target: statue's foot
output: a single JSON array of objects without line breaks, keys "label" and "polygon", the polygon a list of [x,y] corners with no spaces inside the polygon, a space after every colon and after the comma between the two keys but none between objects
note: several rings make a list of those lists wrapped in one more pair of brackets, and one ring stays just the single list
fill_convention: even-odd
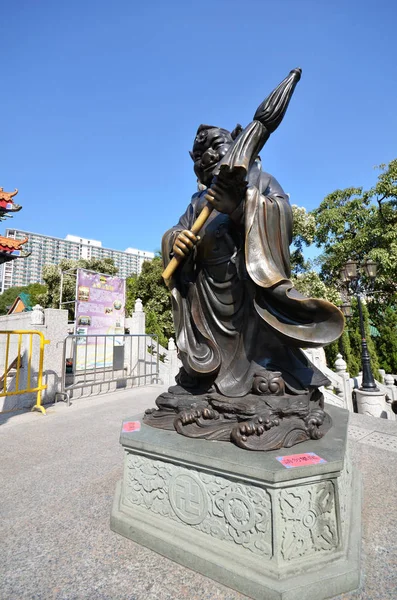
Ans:
[{"label": "statue's foot", "polygon": [[202,407],[204,406],[185,411],[181,411],[174,420],[173,425],[177,432],[188,437],[209,439],[221,441],[230,441],[230,437],[231,431],[236,422],[236,418],[229,415],[226,417],[210,407]]},{"label": "statue's foot", "polygon": [[184,411],[180,412],[178,418],[183,426],[193,423],[198,423],[199,419],[208,420],[219,419],[220,416],[218,412],[217,412],[211,408],[204,407],[196,408],[192,407],[193,410]]},{"label": "statue's foot", "polygon": [[209,406],[208,403],[203,397],[185,396],[175,397],[167,393],[163,393],[156,399],[157,409],[146,409],[143,420],[148,425],[162,429],[174,430],[174,423],[176,416],[180,414],[192,415]]},{"label": "statue's foot", "polygon": [[277,428],[280,424],[280,420],[277,415],[270,415],[266,417],[259,416],[254,420],[238,423],[233,429],[231,436],[232,441],[242,448],[254,450],[264,450],[269,448],[266,447],[274,436],[271,436],[268,440],[268,432],[273,428]]},{"label": "statue's foot", "polygon": [[254,435],[261,436],[266,431],[272,428],[279,425],[280,421],[275,414],[266,418],[258,417],[257,421],[244,422],[239,424],[238,428],[241,435],[243,441],[247,441],[247,437]]}]

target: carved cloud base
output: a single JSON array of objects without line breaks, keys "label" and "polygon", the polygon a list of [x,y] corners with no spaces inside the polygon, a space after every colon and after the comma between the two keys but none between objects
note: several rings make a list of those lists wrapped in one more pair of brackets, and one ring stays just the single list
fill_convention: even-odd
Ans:
[{"label": "carved cloud base", "polygon": [[360,575],[361,515],[361,487],[359,475],[351,466],[346,448],[348,411],[328,406],[334,426],[323,439],[299,444],[299,454],[312,452],[327,462],[290,468],[285,467],[276,457],[296,455],[297,448],[267,452],[247,452],[230,444],[185,438],[173,432],[154,429],[142,424],[140,430],[121,434],[121,440],[125,453],[123,481],[118,484],[111,519],[111,529],[175,561],[256,599],[285,600],[321,600],[358,588]]}]

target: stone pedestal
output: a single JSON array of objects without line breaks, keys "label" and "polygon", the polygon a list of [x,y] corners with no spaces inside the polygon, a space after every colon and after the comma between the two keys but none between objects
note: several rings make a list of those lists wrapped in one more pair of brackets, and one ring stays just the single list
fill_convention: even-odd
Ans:
[{"label": "stone pedestal", "polygon": [[[227,443],[190,439],[169,431],[154,429],[141,423],[139,430],[121,434],[121,443],[124,449],[124,476],[117,488],[111,519],[111,529],[173,560],[258,600],[321,600],[358,588],[360,575],[361,515],[361,486],[359,474],[351,468],[347,447],[348,411],[328,405],[327,410],[333,418],[333,427],[323,439],[300,444],[290,449],[267,452],[250,452]],[[287,468],[277,458],[312,452],[326,462]],[[142,421],[138,416],[127,421]]]},{"label": "stone pedestal", "polygon": [[379,390],[370,392],[357,389],[355,391],[358,413],[368,416],[379,418],[388,418],[388,412],[392,412],[389,406],[387,405],[385,393]]}]

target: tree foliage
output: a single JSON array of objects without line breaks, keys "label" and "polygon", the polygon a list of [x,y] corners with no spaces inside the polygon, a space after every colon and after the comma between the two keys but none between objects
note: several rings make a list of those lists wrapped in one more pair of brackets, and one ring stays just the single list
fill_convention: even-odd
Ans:
[{"label": "tree foliage", "polygon": [[321,278],[318,273],[313,267],[312,261],[306,260],[304,256],[304,247],[308,247],[314,242],[316,231],[316,221],[314,215],[307,212],[305,208],[292,205],[293,219],[293,240],[290,254],[291,262],[292,280],[296,288],[303,294],[310,297],[325,299],[336,304],[340,304],[341,300],[339,292],[332,283],[327,285]]},{"label": "tree foliage", "polygon": [[[346,331],[349,337],[351,353],[354,358],[353,362],[348,363],[349,371],[352,376],[356,376],[361,369],[362,338],[360,329],[359,316],[356,299],[352,299],[353,316],[348,321],[346,327]],[[379,378],[379,361],[374,341],[370,332],[370,305],[362,301],[362,307],[365,335],[370,356],[371,362],[371,368],[373,373],[376,378]],[[348,362],[345,356],[346,363]]]},{"label": "tree foliage", "polygon": [[311,265],[310,261],[305,260],[303,251],[304,247],[308,247],[314,242],[314,238],[316,231],[316,222],[314,216],[310,213],[308,213],[304,207],[299,207],[296,205],[292,205],[293,221],[293,245],[290,252],[292,274],[296,275],[303,273],[311,269]]},{"label": "tree foliage", "polygon": [[325,198],[318,208],[313,211],[316,222],[315,244],[323,250],[320,261],[322,277],[326,280],[336,281],[340,270],[350,257],[360,262],[367,258],[375,260],[378,266],[378,272],[376,280],[376,289],[379,294],[379,300],[383,302],[397,293],[397,158],[386,165],[379,166],[381,171],[376,185],[368,190],[361,188],[349,188],[342,190],[337,190]]},{"label": "tree foliage", "polygon": [[[379,366],[387,371],[397,366],[396,345],[397,345],[395,319],[397,301],[397,158],[386,165],[381,165],[376,185],[367,190],[357,186],[335,191],[327,196],[312,213],[316,221],[315,244],[323,250],[318,262],[320,266],[320,279],[328,286],[338,287],[339,273],[350,257],[361,264],[369,257],[377,263],[378,269],[374,291],[364,309],[366,332],[373,370],[377,372]],[[361,340],[357,310],[348,326],[351,355],[344,357],[348,364],[349,371],[354,375],[361,366]],[[369,322],[376,326],[381,335],[373,341],[369,334]],[[330,348],[327,353],[332,353]]]},{"label": "tree foliage", "polygon": [[33,283],[26,286],[18,286],[7,289],[0,296],[0,315],[4,315],[7,314],[9,308],[21,293],[25,293],[29,295],[32,308],[37,304],[44,306],[44,301],[47,290],[45,285],[38,283]]},{"label": "tree foliage", "polygon": [[397,374],[397,315],[396,304],[393,306],[387,306],[383,312],[382,319],[375,319],[376,327],[379,333],[380,334],[373,339],[375,344],[381,367],[388,373]]},{"label": "tree foliage", "polygon": [[163,266],[161,256],[156,256],[151,262],[147,261],[143,263],[141,273],[138,277],[134,276],[127,279],[127,298],[126,305],[127,315],[132,313],[136,299],[141,298],[146,316],[146,332],[158,335],[160,344],[166,348],[170,337],[174,337],[174,329],[172,317],[171,301],[171,297],[162,277]]},{"label": "tree foliage", "polygon": [[341,297],[336,287],[331,284],[327,284],[322,280],[317,272],[309,268],[306,272],[302,272],[292,277],[292,279],[297,290],[306,296],[316,298],[321,298],[329,301],[337,305],[341,305]]}]

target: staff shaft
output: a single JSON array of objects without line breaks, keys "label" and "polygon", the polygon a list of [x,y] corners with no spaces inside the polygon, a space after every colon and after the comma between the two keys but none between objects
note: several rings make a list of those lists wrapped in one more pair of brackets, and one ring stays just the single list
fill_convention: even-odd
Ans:
[{"label": "staff shaft", "polygon": [[[196,235],[197,235],[209,217],[214,207],[209,203],[207,203],[202,210],[200,214],[193,224],[190,230]],[[167,282],[171,278],[181,262],[186,258],[178,255],[173,257],[162,274],[163,279]]]}]

